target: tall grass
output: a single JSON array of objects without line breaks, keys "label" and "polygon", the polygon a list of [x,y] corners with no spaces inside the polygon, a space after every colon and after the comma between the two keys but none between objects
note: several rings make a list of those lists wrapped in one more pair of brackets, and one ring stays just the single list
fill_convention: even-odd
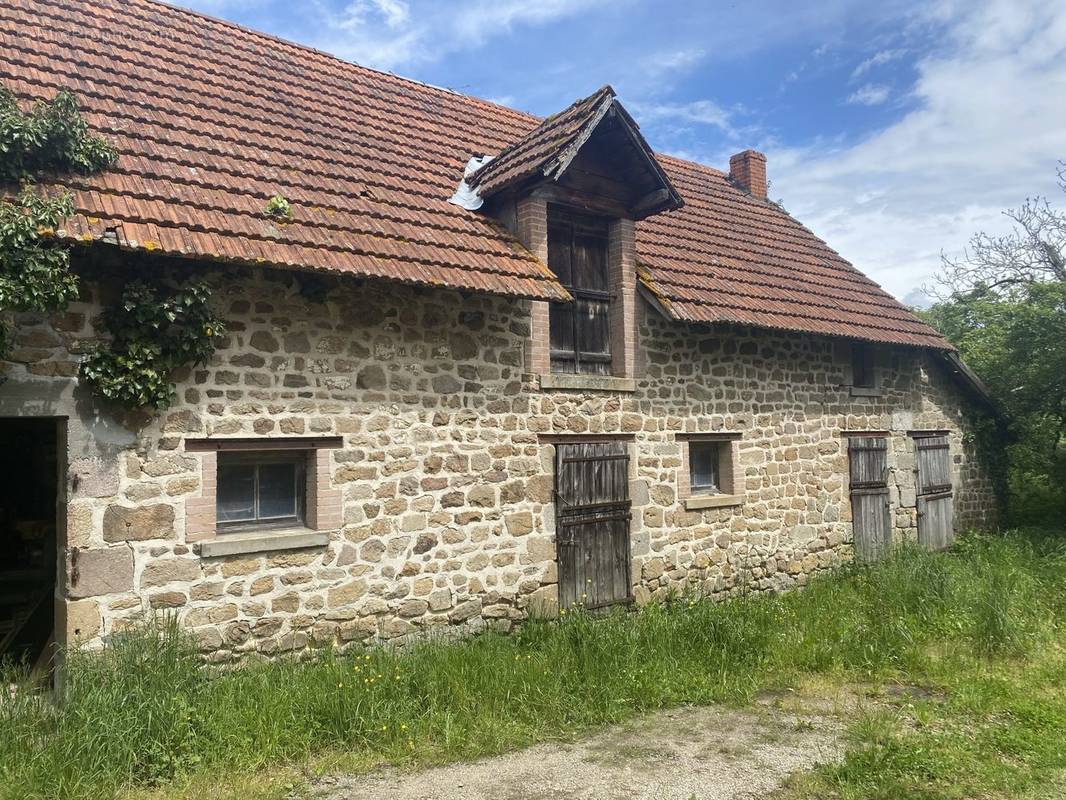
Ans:
[{"label": "tall grass", "polygon": [[722,604],[687,597],[600,619],[577,613],[559,622],[532,621],[511,637],[487,634],[462,642],[425,641],[401,651],[379,648],[343,655],[324,653],[306,661],[284,660],[221,673],[203,668],[180,631],[163,624],[116,640],[102,653],[70,652],[61,703],[23,690],[0,698],[0,798],[106,798],[131,785],[149,784],[200,771],[245,771],[338,749],[357,750],[386,762],[436,762],[482,755],[616,721],[642,711],[684,703],[743,702],[759,690],[801,674],[830,672],[865,677],[906,673],[951,650],[990,660],[1022,653],[1048,635],[1066,609],[1066,552],[1060,540],[1014,535],[1006,538],[974,537],[947,555],[905,550],[873,567],[855,567],[813,582],[805,591],[777,596],[750,596]]}]

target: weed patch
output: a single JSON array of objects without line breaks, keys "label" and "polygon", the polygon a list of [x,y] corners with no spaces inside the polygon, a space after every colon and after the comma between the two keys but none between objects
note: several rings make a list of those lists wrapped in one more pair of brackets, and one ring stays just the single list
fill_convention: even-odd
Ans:
[{"label": "weed patch", "polygon": [[[875,566],[857,566],[817,580],[802,592],[717,603],[690,598],[598,619],[578,613],[558,622],[533,621],[510,637],[486,634],[462,642],[426,641],[398,651],[386,648],[256,664],[229,673],[203,668],[180,632],[165,624],[117,639],[102,653],[72,652],[61,703],[24,690],[0,698],[0,798],[107,798],[129,789],[226,775],[231,781],[259,770],[339,753],[356,754],[362,763],[427,764],[483,756],[542,740],[568,736],[650,710],[683,704],[745,703],[756,694],[813,674],[836,682],[903,683],[924,687],[858,721],[846,762],[811,779],[844,797],[948,797],[968,780],[995,787],[1003,780],[1035,783],[1065,766],[1057,743],[1066,740],[1062,616],[1066,566],[1062,542],[1049,537],[1013,535],[1007,538],[973,537],[948,554],[905,551]],[[987,772],[966,765],[981,758]]]}]

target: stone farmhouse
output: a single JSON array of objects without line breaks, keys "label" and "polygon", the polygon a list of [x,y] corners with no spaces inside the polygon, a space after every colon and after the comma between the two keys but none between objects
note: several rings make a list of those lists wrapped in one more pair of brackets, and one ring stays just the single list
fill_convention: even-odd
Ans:
[{"label": "stone farmhouse", "polygon": [[[8,648],[100,642],[158,611],[175,614],[213,661],[449,631],[506,630],[528,615],[573,605],[641,604],[687,588],[718,595],[801,586],[814,574],[906,540],[944,547],[958,527],[987,524],[995,511],[989,481],[975,457],[969,421],[989,411],[985,394],[946,341],[767,197],[766,158],[751,150],[737,153],[724,171],[654,152],[610,86],[545,119],[338,60],[323,53],[151,0],[0,0],[0,81],[24,103],[74,89],[89,121],[121,154],[115,167],[96,176],[55,179],[73,195],[76,212],[56,234],[70,243],[83,294],[64,314],[18,316],[14,351],[0,367],[4,479],[0,494],[0,638]],[[100,311],[132,276],[175,283],[206,274],[227,322],[226,341],[211,359],[177,374],[177,401],[161,414],[124,413],[99,401],[78,379],[79,359],[100,336]],[[277,193],[291,202],[292,220],[278,221],[263,209]]]}]

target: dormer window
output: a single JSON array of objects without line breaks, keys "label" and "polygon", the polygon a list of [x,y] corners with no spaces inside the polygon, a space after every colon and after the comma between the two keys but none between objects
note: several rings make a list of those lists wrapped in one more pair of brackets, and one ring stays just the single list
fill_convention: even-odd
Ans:
[{"label": "dormer window", "polygon": [[551,296],[568,300],[537,299],[530,302],[528,333],[522,354],[526,373],[538,377],[541,389],[635,392],[638,367],[636,223],[658,213],[680,208],[684,203],[634,121],[618,101],[612,88],[607,86],[548,119],[491,158],[471,161],[451,202],[496,217],[556,278]]},{"label": "dormer window", "polygon": [[548,211],[548,265],[574,299],[568,303],[551,303],[549,316],[550,364],[552,373],[578,373],[608,375],[612,373],[609,276],[608,261],[609,225],[605,219],[584,215],[553,205]]}]

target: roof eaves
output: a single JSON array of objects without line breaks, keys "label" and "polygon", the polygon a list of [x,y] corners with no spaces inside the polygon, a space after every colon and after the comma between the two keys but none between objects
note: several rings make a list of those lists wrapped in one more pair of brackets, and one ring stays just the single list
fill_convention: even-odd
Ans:
[{"label": "roof eaves", "polygon": [[951,375],[974,395],[993,415],[999,422],[1006,422],[1008,418],[1006,413],[995,399],[985,383],[980,378],[962,359],[960,355],[954,350],[935,351],[936,355]]}]

